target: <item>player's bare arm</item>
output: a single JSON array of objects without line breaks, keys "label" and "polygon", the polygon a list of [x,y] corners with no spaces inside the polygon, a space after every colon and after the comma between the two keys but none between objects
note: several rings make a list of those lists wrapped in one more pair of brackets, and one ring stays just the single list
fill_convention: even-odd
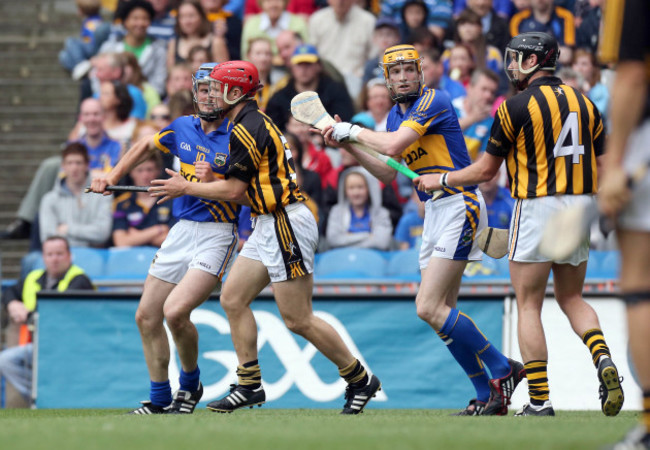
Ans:
[{"label": "player's bare arm", "polygon": [[607,140],[605,156],[606,160],[603,166],[602,181],[598,194],[599,208],[606,215],[615,216],[630,199],[630,191],[628,185],[628,179],[622,165],[623,158],[628,138],[637,125],[642,112],[646,96],[645,66],[643,62],[627,61],[619,64],[616,75],[616,81],[612,90],[610,112],[612,125],[610,134]]},{"label": "player's bare arm", "polygon": [[[472,185],[491,180],[497,173],[502,163],[504,158],[495,156],[485,152],[479,160],[463,169],[442,174],[427,174],[419,177],[413,180],[414,185],[418,187],[419,190],[424,191],[439,190],[445,187],[451,187]],[[446,180],[440,180],[444,174]]]},{"label": "player's bare arm", "polygon": [[151,153],[158,151],[155,145],[153,136],[149,138],[143,138],[131,147],[122,157],[109,173],[104,173],[93,176],[90,188],[92,192],[99,193],[106,195],[112,195],[105,189],[109,185],[116,185],[122,177],[146,158]]},{"label": "player's bare arm", "polygon": [[218,180],[208,183],[193,183],[187,180],[178,173],[170,169],[166,169],[167,174],[169,174],[171,178],[152,180],[152,187],[149,191],[153,197],[160,197],[157,203],[160,204],[177,197],[188,195],[213,200],[236,202],[242,204],[249,204],[246,195],[248,184],[233,177],[225,180]]}]

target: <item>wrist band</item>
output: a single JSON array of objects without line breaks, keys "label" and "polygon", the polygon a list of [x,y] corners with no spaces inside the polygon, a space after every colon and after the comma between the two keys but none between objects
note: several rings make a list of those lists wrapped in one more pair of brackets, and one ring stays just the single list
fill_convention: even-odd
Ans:
[{"label": "wrist band", "polygon": [[447,182],[447,178],[449,174],[449,172],[446,172],[441,176],[440,181],[441,186],[446,187],[444,188],[449,188],[449,186]]}]

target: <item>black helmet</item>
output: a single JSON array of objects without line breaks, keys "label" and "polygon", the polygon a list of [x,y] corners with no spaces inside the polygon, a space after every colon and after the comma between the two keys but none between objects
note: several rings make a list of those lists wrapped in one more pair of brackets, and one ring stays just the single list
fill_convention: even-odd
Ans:
[{"label": "black helmet", "polygon": [[[541,32],[526,32],[513,37],[507,46],[504,55],[504,69],[509,79],[514,86],[519,89],[523,89],[526,85],[525,80],[520,80],[513,76],[512,72],[520,72],[528,75],[527,80],[533,74],[540,70],[542,70],[554,72],[559,54],[559,48],[557,40],[552,35]],[[533,54],[537,56],[538,64],[526,70],[520,69],[522,62]],[[508,69],[513,60],[517,63],[517,69]]]}]

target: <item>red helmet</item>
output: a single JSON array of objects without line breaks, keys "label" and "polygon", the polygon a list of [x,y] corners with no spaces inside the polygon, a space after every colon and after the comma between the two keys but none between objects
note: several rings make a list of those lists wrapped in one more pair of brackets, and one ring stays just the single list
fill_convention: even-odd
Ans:
[{"label": "red helmet", "polygon": [[[210,78],[223,84],[223,90],[224,102],[231,104],[235,103],[245,98],[251,99],[262,86],[260,84],[258,71],[255,65],[247,61],[230,61],[220,64],[214,68],[210,74]],[[242,97],[232,102],[227,99],[227,92],[238,86],[242,91]]]}]

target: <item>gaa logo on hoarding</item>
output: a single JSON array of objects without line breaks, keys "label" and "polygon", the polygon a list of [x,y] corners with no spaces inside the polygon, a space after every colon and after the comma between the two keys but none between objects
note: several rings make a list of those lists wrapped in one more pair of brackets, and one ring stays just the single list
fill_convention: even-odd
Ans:
[{"label": "gaa logo on hoarding", "polygon": [[[332,383],[324,382],[312,366],[311,361],[318,351],[310,342],[304,348],[300,348],[293,335],[286,327],[281,318],[267,311],[253,311],[258,327],[258,350],[268,344],[285,370],[285,374],[273,383],[262,380],[268,401],[272,401],[281,397],[295,385],[305,397],[317,402],[327,402],[340,399],[345,391],[346,383],[341,377]],[[202,380],[204,384],[203,402],[214,400],[227,393],[231,383],[236,383],[235,371],[238,364],[237,357],[231,345],[228,350],[212,350],[201,353],[201,357],[214,361],[224,366],[227,374],[221,379],[208,385],[209,380]],[[217,313],[203,309],[197,309],[191,313],[191,321],[197,325],[209,326],[222,335],[230,334],[228,319]],[[349,349],[369,371],[372,371],[342,323],[334,315],[321,311],[313,311],[315,315],[331,325],[339,334]],[[178,388],[179,368],[176,357],[172,357],[170,362],[169,377],[173,391]],[[171,333],[165,324],[171,353],[175,355],[176,349]],[[374,401],[387,401],[387,396],[383,390],[378,392]],[[331,363],[330,370],[334,372],[338,369]]]}]

